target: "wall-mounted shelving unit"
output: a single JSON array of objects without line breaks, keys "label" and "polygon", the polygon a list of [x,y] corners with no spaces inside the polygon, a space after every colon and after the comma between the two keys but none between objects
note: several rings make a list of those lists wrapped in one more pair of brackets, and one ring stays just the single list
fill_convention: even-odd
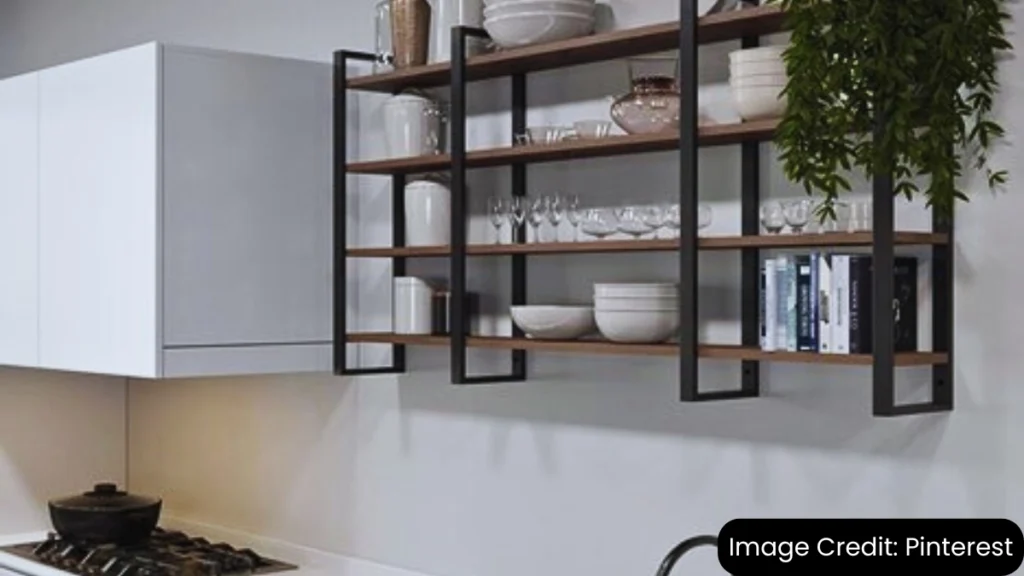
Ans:
[{"label": "wall-mounted shelving unit", "polygon": [[[759,145],[772,139],[778,122],[762,121],[699,127],[697,101],[697,52],[700,44],[740,39],[744,48],[758,46],[759,37],[782,31],[785,16],[776,5],[697,17],[696,0],[680,0],[680,21],[465,58],[466,37],[485,35],[480,29],[452,28],[452,62],[348,79],[349,60],[372,61],[372,54],[342,51],[335,54],[335,371],[339,374],[396,373],[405,371],[405,345],[450,347],[453,384],[491,383],[526,380],[526,351],[591,354],[679,357],[681,400],[691,402],[760,396],[760,362],[768,361],[872,367],[873,412],[878,416],[895,416],[953,410],[952,353],[952,221],[934,221],[932,232],[895,232],[892,177],[878,175],[873,182],[873,231],[791,236],[760,236]],[[510,257],[512,269],[512,304],[527,303],[526,257],[553,254],[590,254],[619,252],[676,252],[680,267],[680,337],[677,343],[634,345],[595,340],[555,342],[527,339],[516,329],[511,337],[475,337],[457,329],[450,337],[346,332],[346,263],[349,258],[392,258],[396,277],[404,274],[407,258],[449,258],[453,307],[451,326],[464,326],[467,257]],[[525,196],[528,164],[655,152],[679,151],[682,234],[679,239],[559,243],[467,245],[465,173],[468,169],[506,166],[511,170],[513,196]],[[891,306],[873,306],[872,354],[823,354],[804,352],[766,352],[759,349],[759,284],[761,251],[770,249],[870,247],[876,271],[891,269],[896,245],[929,246],[932,254],[933,352],[895,353]],[[465,139],[467,85],[476,80],[511,77],[513,134],[526,131],[527,73],[675,49],[680,53],[681,123],[678,133],[620,136],[597,140],[467,151]],[[408,88],[451,87],[451,153],[424,157],[348,162],[346,142],[347,89],[395,93]],[[698,251],[733,250],[741,252],[741,345],[714,345],[697,342]],[[741,149],[741,236],[698,238],[697,231],[697,155],[699,147],[739,145]],[[407,174],[449,170],[452,177],[452,230],[450,246],[404,247],[404,185]],[[392,179],[393,240],[392,247],[350,248],[345,244],[346,180],[349,173],[390,175]],[[698,387],[697,364],[700,359],[742,361],[742,379],[739,390],[703,393]],[[932,367],[932,401],[909,405],[895,404],[895,367]],[[511,371],[507,374],[471,376],[466,371],[466,351],[470,348],[511,350]],[[392,367],[350,370],[346,355],[347,344],[388,344],[395,348]],[[892,274],[872,274],[873,302],[891,302],[895,292]]]}]

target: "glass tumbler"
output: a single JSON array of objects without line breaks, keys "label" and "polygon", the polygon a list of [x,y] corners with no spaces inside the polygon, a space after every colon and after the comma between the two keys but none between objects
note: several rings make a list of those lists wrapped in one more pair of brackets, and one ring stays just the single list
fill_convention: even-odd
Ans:
[{"label": "glass tumbler", "polygon": [[393,54],[390,9],[390,0],[382,0],[375,5],[375,36],[373,74],[388,72],[393,69]]}]

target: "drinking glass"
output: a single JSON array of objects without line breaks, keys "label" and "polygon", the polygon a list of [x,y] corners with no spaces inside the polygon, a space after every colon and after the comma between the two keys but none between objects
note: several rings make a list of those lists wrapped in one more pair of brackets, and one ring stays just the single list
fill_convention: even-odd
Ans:
[{"label": "drinking glass", "polygon": [[558,194],[555,194],[545,199],[547,207],[547,214],[548,220],[554,231],[554,241],[558,242],[559,238],[558,231],[561,222],[566,213],[566,202],[564,197]]},{"label": "drinking glass", "polygon": [[760,210],[760,218],[762,225],[768,233],[773,235],[778,234],[783,230],[786,224],[785,213],[782,204],[776,201],[773,201],[763,204]]},{"label": "drinking glass", "polygon": [[703,230],[711,225],[713,218],[713,211],[710,205],[701,203],[698,207],[698,230]]},{"label": "drinking glass", "polygon": [[784,206],[784,214],[785,220],[794,234],[802,234],[810,219],[812,207],[811,201],[804,199],[787,202]]},{"label": "drinking glass", "polygon": [[670,204],[664,207],[665,217],[665,227],[669,228],[673,232],[672,237],[679,238],[681,234],[681,221],[680,206],[677,204]]},{"label": "drinking glass", "polygon": [[873,209],[873,205],[871,200],[865,200],[852,203],[851,208],[850,226],[849,229],[851,232],[864,231],[868,231],[872,230]]},{"label": "drinking glass", "polygon": [[619,231],[631,236],[635,239],[639,239],[644,235],[651,231],[651,227],[644,221],[642,210],[636,207],[627,207],[619,210],[618,215],[619,220],[618,225]]},{"label": "drinking glass", "polygon": [[492,197],[488,199],[488,213],[490,221],[495,230],[495,244],[501,244],[501,231],[506,221],[509,220],[509,210],[508,203],[503,198],[497,197]]},{"label": "drinking glass", "polygon": [[618,230],[618,223],[614,211],[607,209],[592,209],[586,210],[582,222],[582,229],[585,234],[601,239],[615,234]]},{"label": "drinking glass", "polygon": [[652,239],[657,239],[658,231],[666,225],[666,215],[664,209],[660,206],[654,205],[641,208],[640,215],[642,223],[649,227],[652,234]]},{"label": "drinking glass", "polygon": [[526,218],[527,207],[525,198],[519,197],[514,197],[509,200],[507,213],[510,225],[512,228],[513,241],[521,241],[525,239],[516,238],[521,235],[521,230]]},{"label": "drinking glass", "polygon": [[570,195],[564,198],[567,219],[573,228],[573,242],[578,241],[578,227],[583,219],[584,213],[579,204],[579,199],[577,195]]},{"label": "drinking glass", "polygon": [[540,226],[547,218],[547,205],[544,198],[535,198],[528,201],[528,206],[527,220],[534,232],[533,234],[535,243],[540,242]]}]

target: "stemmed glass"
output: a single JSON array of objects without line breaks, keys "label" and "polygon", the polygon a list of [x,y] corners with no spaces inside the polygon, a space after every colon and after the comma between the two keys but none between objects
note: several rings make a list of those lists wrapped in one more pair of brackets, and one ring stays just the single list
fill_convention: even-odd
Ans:
[{"label": "stemmed glass", "polygon": [[580,208],[578,195],[570,195],[564,198],[567,219],[573,228],[573,242],[578,241],[578,229],[584,215],[584,211]]},{"label": "stemmed glass", "polygon": [[547,217],[554,231],[554,241],[558,243],[559,239],[558,233],[560,222],[565,215],[566,207],[565,199],[560,194],[556,194],[546,198],[547,212]]},{"label": "stemmed glass", "polygon": [[503,199],[499,197],[493,197],[488,199],[488,213],[490,221],[495,230],[495,244],[501,244],[501,231],[507,219],[510,220],[509,215],[509,207],[507,202]]},{"label": "stemmed glass", "polygon": [[536,198],[528,201],[529,205],[528,212],[528,222],[534,232],[534,243],[540,243],[540,226],[547,218],[548,207],[544,198]]},{"label": "stemmed glass", "polygon": [[785,212],[781,203],[774,201],[763,204],[760,210],[760,218],[762,225],[769,234],[775,235],[780,233],[786,225]]},{"label": "stemmed glass", "polygon": [[664,211],[665,217],[664,226],[668,228],[673,232],[671,236],[678,239],[681,235],[681,219],[680,206],[677,204],[670,204],[664,207]]},{"label": "stemmed glass", "polygon": [[634,239],[639,239],[645,234],[651,231],[651,227],[644,221],[643,215],[641,209],[632,206],[619,209],[617,216],[619,220],[618,228],[620,232],[633,236]]},{"label": "stemmed glass", "polygon": [[656,239],[658,235],[658,231],[662,228],[666,226],[666,214],[662,207],[657,205],[652,205],[641,209],[641,220],[643,224],[649,227],[652,234],[652,239]]},{"label": "stemmed glass", "polygon": [[512,230],[513,241],[516,241],[520,231],[525,221],[526,217],[527,208],[525,199],[521,197],[512,197],[508,204],[507,216]]},{"label": "stemmed glass", "polygon": [[805,200],[796,200],[789,202],[784,205],[784,218],[794,234],[802,234],[809,221],[811,213],[811,201]]},{"label": "stemmed glass", "polygon": [[618,227],[615,215],[612,210],[604,209],[592,209],[586,210],[582,222],[582,229],[585,234],[598,238],[599,240],[615,234],[618,230]]},{"label": "stemmed glass", "polygon": [[712,208],[706,204],[700,204],[698,208],[698,230],[702,230],[710,226],[712,222],[713,214]]}]

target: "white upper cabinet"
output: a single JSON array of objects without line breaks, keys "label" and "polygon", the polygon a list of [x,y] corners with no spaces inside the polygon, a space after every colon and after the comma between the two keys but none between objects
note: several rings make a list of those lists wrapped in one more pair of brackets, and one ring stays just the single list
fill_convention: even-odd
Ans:
[{"label": "white upper cabinet", "polygon": [[0,365],[36,366],[39,361],[39,331],[38,224],[39,128],[38,124],[39,78],[37,74],[28,74],[0,82],[0,272]]},{"label": "white upper cabinet", "polygon": [[[0,81],[0,222],[16,224],[1,226],[0,263],[19,278],[1,288],[0,321],[13,316],[12,325],[0,327],[0,363],[147,378],[323,371],[331,370],[331,86],[330,65],[197,49],[150,44],[41,71],[36,82]],[[39,108],[32,121],[19,125],[28,105]],[[31,313],[15,306],[20,298]],[[19,244],[33,249],[12,250]]]}]

